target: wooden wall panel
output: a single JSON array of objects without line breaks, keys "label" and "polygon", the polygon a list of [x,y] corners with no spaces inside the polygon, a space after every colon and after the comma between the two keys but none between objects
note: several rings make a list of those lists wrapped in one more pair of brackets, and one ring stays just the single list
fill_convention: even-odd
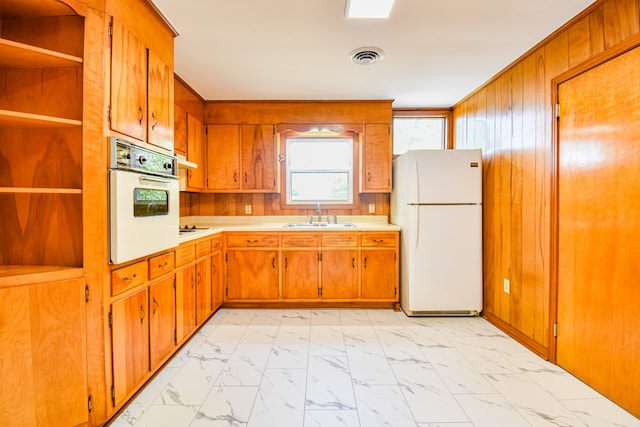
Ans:
[{"label": "wooden wall panel", "polygon": [[[600,0],[539,44],[484,85],[453,107],[455,148],[483,148],[484,206],[484,313],[487,318],[506,330],[543,357],[548,357],[550,334],[550,268],[551,172],[553,128],[552,79],[573,67],[577,67],[609,48],[640,32],[640,14],[637,0]],[[511,279],[511,292],[507,295],[503,290],[503,278]]]}]

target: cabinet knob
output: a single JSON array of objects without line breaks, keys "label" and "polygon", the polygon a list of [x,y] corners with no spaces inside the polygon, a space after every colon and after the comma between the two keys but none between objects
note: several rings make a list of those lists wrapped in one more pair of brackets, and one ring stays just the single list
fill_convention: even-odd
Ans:
[{"label": "cabinet knob", "polygon": [[155,112],[152,112],[151,117],[152,115],[152,124],[151,129],[154,130],[158,123],[158,121],[155,115]]}]

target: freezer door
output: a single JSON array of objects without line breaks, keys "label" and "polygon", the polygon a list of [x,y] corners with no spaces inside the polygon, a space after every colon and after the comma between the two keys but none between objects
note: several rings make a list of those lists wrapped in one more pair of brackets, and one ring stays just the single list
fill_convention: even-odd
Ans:
[{"label": "freezer door", "polygon": [[410,151],[405,154],[407,157],[404,166],[409,174],[408,187],[408,203],[417,204],[465,204],[482,202],[482,161],[480,149],[464,150],[420,150]]},{"label": "freezer door", "polygon": [[403,244],[406,256],[401,286],[401,305],[405,311],[416,312],[455,311],[482,311],[482,246],[481,205],[441,205],[439,206],[419,206],[411,210],[411,233],[403,234],[405,240]]}]

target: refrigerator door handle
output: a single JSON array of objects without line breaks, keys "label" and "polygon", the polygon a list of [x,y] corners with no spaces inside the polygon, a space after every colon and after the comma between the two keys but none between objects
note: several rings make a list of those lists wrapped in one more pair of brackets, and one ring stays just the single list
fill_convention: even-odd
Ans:
[{"label": "refrigerator door handle", "polygon": [[415,240],[415,244],[414,249],[417,249],[419,244],[420,234],[421,236],[420,229],[420,212],[418,208],[417,209],[416,221],[415,234],[414,232]]}]

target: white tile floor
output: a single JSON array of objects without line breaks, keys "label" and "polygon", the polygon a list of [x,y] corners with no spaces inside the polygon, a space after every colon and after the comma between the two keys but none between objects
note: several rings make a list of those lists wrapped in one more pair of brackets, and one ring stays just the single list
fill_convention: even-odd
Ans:
[{"label": "white tile floor", "polygon": [[113,423],[112,427],[253,426],[285,427],[382,426],[446,427],[495,426],[640,426],[639,420],[555,365],[545,362],[481,318],[412,318],[390,310],[230,310],[219,310]]}]

